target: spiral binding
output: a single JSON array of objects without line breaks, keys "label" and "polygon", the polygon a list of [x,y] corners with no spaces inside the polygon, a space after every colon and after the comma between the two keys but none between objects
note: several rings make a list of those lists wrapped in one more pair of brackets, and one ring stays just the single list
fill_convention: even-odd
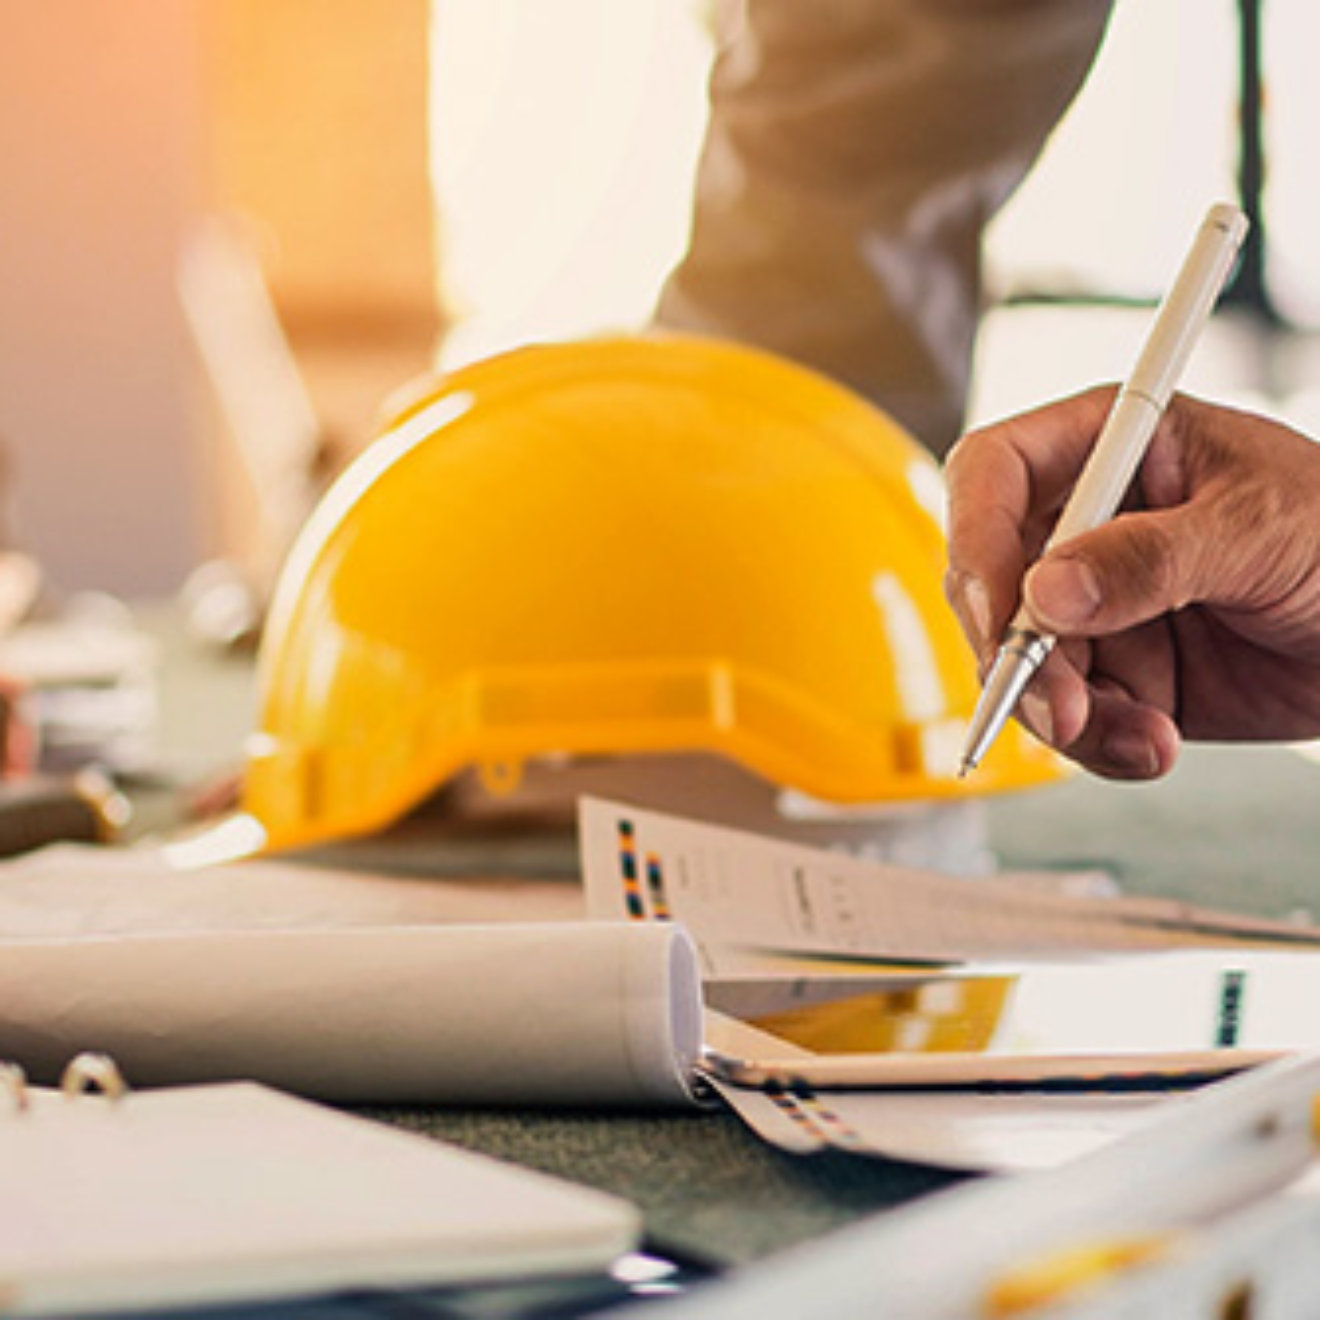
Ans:
[{"label": "spiral binding", "polygon": [[98,1090],[113,1102],[121,1099],[128,1091],[127,1085],[115,1061],[105,1053],[85,1052],[74,1057],[66,1067],[61,1078],[60,1089],[66,1097],[75,1098],[89,1090]]},{"label": "spiral binding", "polygon": [[16,1111],[23,1112],[30,1108],[30,1097],[27,1084],[26,1072],[16,1063],[0,1062],[0,1091]]},{"label": "spiral binding", "polygon": [[[60,1090],[68,1098],[75,1099],[89,1091],[97,1091],[112,1102],[117,1102],[128,1093],[129,1088],[117,1064],[106,1054],[88,1051],[78,1054],[68,1064],[61,1075]],[[25,1112],[31,1108],[31,1094],[25,1070],[17,1063],[0,1061],[0,1095],[17,1112]]]}]

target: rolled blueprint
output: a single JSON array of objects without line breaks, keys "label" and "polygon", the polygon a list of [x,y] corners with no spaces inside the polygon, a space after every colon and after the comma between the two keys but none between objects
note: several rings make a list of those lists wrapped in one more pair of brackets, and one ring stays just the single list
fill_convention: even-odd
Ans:
[{"label": "rolled blueprint", "polygon": [[670,924],[597,922],[193,933],[0,943],[0,1058],[20,1063],[34,1081],[53,1081],[73,1055],[88,1049],[112,1054],[131,1085],[148,1086],[234,1079],[254,1080],[309,1097],[338,1102],[417,1102],[627,1105],[691,1103],[690,1076],[701,1042],[701,991],[693,947],[681,927]]}]

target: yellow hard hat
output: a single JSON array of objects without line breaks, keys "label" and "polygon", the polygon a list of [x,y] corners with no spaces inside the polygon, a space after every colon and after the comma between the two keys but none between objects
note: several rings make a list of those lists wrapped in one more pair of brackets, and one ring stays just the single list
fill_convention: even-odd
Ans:
[{"label": "yellow hard hat", "polygon": [[956,762],[978,690],[971,659],[943,597],[942,477],[930,456],[873,406],[819,375],[761,351],[702,339],[638,337],[524,348],[459,370],[402,409],[327,494],[296,542],[274,594],[259,658],[260,724],[250,748],[244,804],[274,849],[367,833],[393,821],[460,771],[475,768],[491,793],[512,790],[525,764],[549,757],[698,751],[728,758],[772,783],[830,803],[876,803],[979,794],[1058,778],[1057,759],[1014,727],[1004,733],[976,776],[960,782]]}]

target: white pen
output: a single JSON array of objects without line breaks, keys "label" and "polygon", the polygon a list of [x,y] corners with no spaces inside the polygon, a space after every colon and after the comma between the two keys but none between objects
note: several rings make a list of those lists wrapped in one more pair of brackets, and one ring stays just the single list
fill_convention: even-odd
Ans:
[{"label": "white pen", "polygon": [[[1247,217],[1235,206],[1220,203],[1210,208],[1175,280],[1159,308],[1144,347],[1126,383],[1122,387],[1050,539],[1048,549],[1112,519],[1132,479],[1204,325],[1231,270],[1248,227]],[[964,775],[979,764],[1014,709],[1028,683],[1049,655],[1056,638],[1036,630],[1024,608],[1019,608],[1003,639],[970,724],[959,774]]]}]

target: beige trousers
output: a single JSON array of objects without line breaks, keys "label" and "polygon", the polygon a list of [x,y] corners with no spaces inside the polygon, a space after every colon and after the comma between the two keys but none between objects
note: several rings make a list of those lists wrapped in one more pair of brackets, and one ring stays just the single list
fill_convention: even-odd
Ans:
[{"label": "beige trousers", "polygon": [[722,0],[720,46],[710,83],[711,119],[700,163],[690,248],[665,285],[657,311],[658,323],[757,344],[817,368],[873,399],[938,455],[949,447],[962,427],[981,292],[981,239],[986,223],[1019,183],[1086,76],[1107,24],[1111,0]]}]

